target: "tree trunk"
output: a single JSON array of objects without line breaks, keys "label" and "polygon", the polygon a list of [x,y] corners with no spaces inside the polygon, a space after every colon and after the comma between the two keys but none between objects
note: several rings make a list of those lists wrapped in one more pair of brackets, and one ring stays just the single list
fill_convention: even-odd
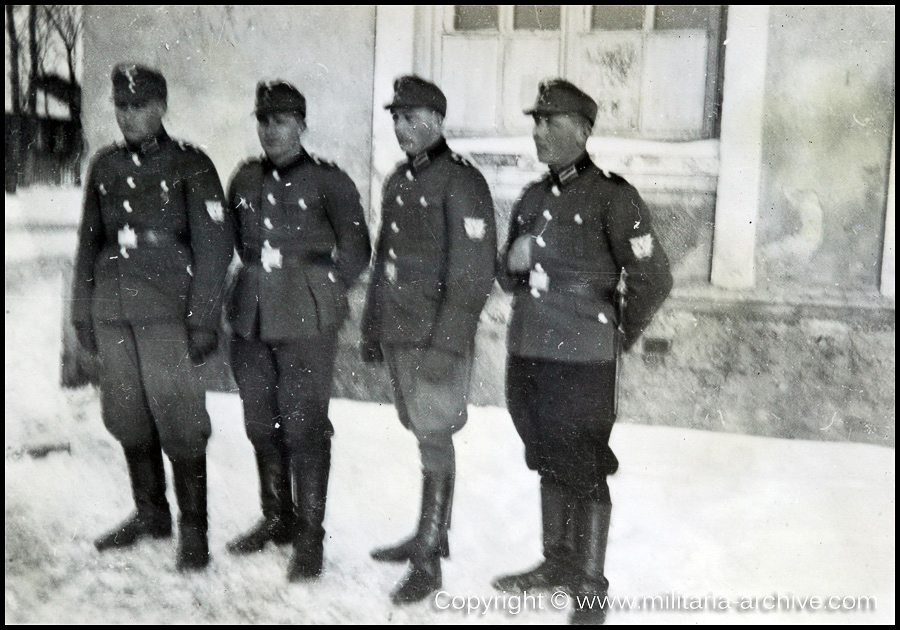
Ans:
[{"label": "tree trunk", "polygon": [[29,35],[30,69],[27,98],[28,98],[27,109],[28,113],[32,115],[36,115],[37,109],[37,97],[36,82],[39,74],[38,63],[37,20],[37,5],[29,5],[29,17],[28,21]]},{"label": "tree trunk", "polygon": [[10,78],[12,95],[11,96],[13,114],[9,129],[9,135],[7,139],[5,177],[5,192],[13,194],[17,191],[18,178],[20,167],[21,127],[21,88],[19,68],[20,60],[20,44],[16,31],[14,9],[16,5],[6,5],[7,30],[10,55]]}]

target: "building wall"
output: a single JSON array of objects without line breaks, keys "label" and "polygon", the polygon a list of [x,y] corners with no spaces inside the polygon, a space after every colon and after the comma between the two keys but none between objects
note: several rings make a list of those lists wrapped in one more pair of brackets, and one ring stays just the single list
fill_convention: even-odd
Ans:
[{"label": "building wall", "polygon": [[893,126],[895,71],[895,7],[772,6],[770,14],[763,129],[763,164],[758,239],[758,285],[779,292],[843,295],[850,293],[877,294],[880,280],[884,223]]},{"label": "building wall", "polygon": [[293,83],[307,97],[309,132],[305,143],[312,152],[337,162],[354,180],[367,206],[370,186],[372,100],[375,6],[304,6],[259,8],[255,6],[131,6],[84,6],[84,110],[85,128],[90,152],[119,138],[111,102],[110,71],[117,62],[132,61],[156,66],[166,75],[169,89],[169,110],[165,123],[170,134],[203,147],[214,160],[224,184],[241,160],[261,153],[252,114],[256,83],[262,79],[282,78]]}]

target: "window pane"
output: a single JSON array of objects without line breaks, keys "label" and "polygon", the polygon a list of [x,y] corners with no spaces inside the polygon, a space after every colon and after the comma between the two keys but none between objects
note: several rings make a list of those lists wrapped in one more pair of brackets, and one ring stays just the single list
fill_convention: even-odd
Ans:
[{"label": "window pane", "polygon": [[702,5],[657,5],[655,11],[655,20],[654,29],[659,30],[688,29],[699,29],[710,30],[713,24],[714,16],[718,14],[718,6]]},{"label": "window pane", "polygon": [[458,31],[487,30],[497,30],[499,21],[498,18],[498,5],[455,5],[454,29]]},{"label": "window pane", "polygon": [[592,9],[591,24],[591,30],[641,30],[643,26],[645,13],[645,7],[632,5],[594,5]]},{"label": "window pane", "polygon": [[560,6],[546,5],[518,5],[514,7],[514,29],[519,30],[559,30],[560,26]]}]

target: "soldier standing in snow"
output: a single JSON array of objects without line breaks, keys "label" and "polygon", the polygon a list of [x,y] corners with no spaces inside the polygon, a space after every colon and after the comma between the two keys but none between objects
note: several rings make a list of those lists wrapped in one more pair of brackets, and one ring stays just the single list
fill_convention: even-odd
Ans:
[{"label": "soldier standing in snow", "polygon": [[171,458],[179,513],[178,570],[203,569],[209,562],[207,535],[206,446],[211,428],[205,405],[205,394],[195,367],[217,348],[224,277],[234,249],[220,181],[213,163],[202,151],[169,138],[161,122],[167,107],[167,85],[162,73],[146,67],[121,63],[111,73],[116,120],[126,142],[99,150],[91,165],[86,184],[73,281],[73,322],[81,345],[98,356],[103,423],[124,448],[136,510],[133,516],[94,543],[98,550],[127,547],[146,537],[170,538],[172,525],[167,498],[162,452]]},{"label": "soldier standing in snow", "polygon": [[229,543],[228,550],[236,555],[260,551],[267,542],[294,544],[288,574],[290,582],[318,577],[323,565],[324,520],[331,455],[333,428],[328,416],[338,331],[348,311],[347,291],[369,262],[371,251],[369,236],[357,188],[341,169],[306,152],[301,140],[306,128],[306,99],[295,87],[281,80],[257,85],[255,114],[258,121],[258,135],[266,156],[240,165],[228,191],[228,206],[233,213],[238,252],[243,263],[228,312],[235,334],[232,343],[232,368],[242,396],[247,434],[254,448],[258,467],[263,518],[254,528]]},{"label": "soldier standing in snow", "polygon": [[397,140],[408,157],[385,182],[382,206],[382,225],[362,323],[363,360],[373,362],[387,360],[400,422],[414,433],[419,445],[423,472],[421,515],[415,536],[396,546],[372,551],[373,559],[388,562],[409,562],[409,571],[391,597],[396,605],[422,600],[441,586],[440,558],[450,555],[447,540],[455,476],[455,455],[451,436],[467,422],[466,402],[474,352],[474,340],[480,314],[492,286],[496,244],[495,221],[489,187],[477,169],[449,149],[442,134],[447,99],[438,87],[418,77],[406,76],[395,81],[393,101],[385,107],[392,112]]},{"label": "soldier standing in snow", "polygon": [[[573,84],[560,79],[542,83],[535,106],[524,113],[534,116],[534,139],[539,159],[551,169],[545,178],[527,187],[512,212],[509,237],[500,262],[500,282],[515,297],[508,335],[507,402],[516,428],[524,443],[527,466],[540,474],[543,532],[544,562],[533,570],[496,579],[494,587],[509,593],[564,586],[577,598],[572,623],[603,623],[605,612],[599,604],[578,606],[577,602],[600,602],[607,591],[604,562],[612,505],[606,479],[619,465],[608,444],[615,417],[616,360],[621,346],[626,351],[634,344],[673,286],[667,258],[653,231],[650,213],[635,189],[618,175],[604,172],[593,164],[585,148],[598,111],[596,103]],[[617,287],[625,305],[620,309]]]}]

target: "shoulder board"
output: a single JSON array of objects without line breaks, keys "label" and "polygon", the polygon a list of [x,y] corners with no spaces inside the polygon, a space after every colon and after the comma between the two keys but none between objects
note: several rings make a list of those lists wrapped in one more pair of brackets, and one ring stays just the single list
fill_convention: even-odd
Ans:
[{"label": "shoulder board", "polygon": [[125,149],[125,143],[118,142],[106,146],[97,151],[94,157],[95,161],[107,157]]},{"label": "shoulder board", "polygon": [[338,168],[336,164],[331,161],[317,156],[310,153],[310,157],[316,165],[325,166],[331,168]]},{"label": "shoulder board", "polygon": [[264,157],[260,156],[261,157],[254,157],[248,158],[239,163],[236,168],[236,172],[240,172],[246,169],[251,168],[255,168],[261,166]]},{"label": "shoulder board", "polygon": [[600,169],[604,177],[613,183],[618,184],[628,184],[627,180],[618,174],[604,169]]},{"label": "shoulder board", "polygon": [[474,168],[474,166],[471,162],[461,155],[451,151],[450,154],[450,159],[456,163],[466,166]]}]

